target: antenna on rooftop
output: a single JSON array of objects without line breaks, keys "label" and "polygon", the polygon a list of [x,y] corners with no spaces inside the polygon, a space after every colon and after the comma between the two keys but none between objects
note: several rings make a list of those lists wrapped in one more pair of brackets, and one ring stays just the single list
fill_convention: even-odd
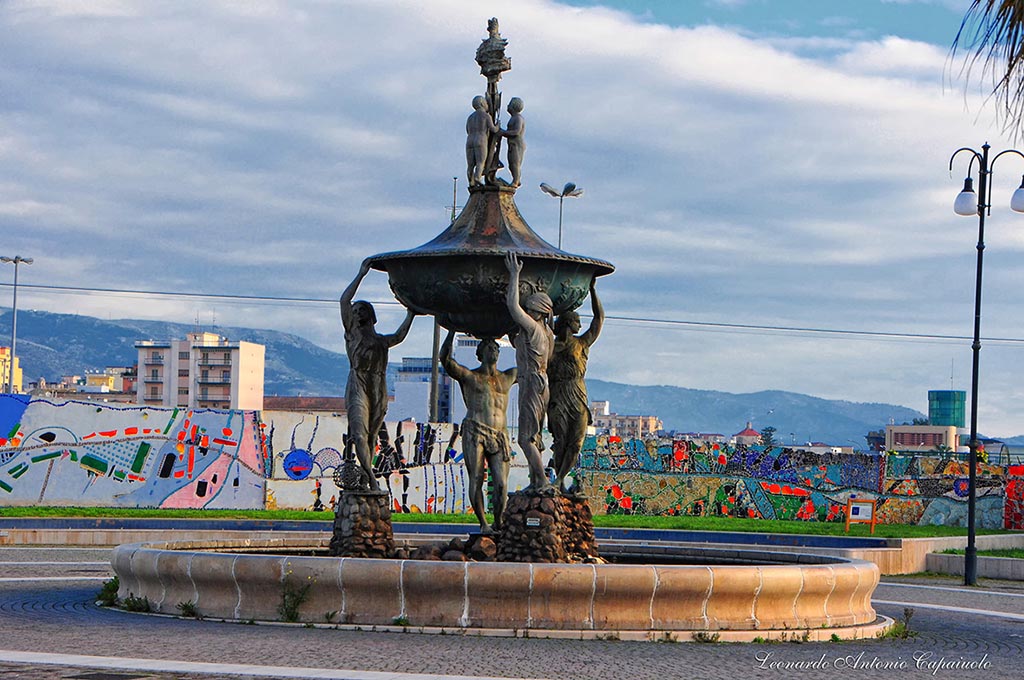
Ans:
[{"label": "antenna on rooftop", "polygon": [[463,206],[458,205],[457,196],[457,186],[458,176],[453,177],[453,199],[451,205],[445,207],[446,212],[450,212],[450,222],[454,224],[457,214],[457,210]]}]

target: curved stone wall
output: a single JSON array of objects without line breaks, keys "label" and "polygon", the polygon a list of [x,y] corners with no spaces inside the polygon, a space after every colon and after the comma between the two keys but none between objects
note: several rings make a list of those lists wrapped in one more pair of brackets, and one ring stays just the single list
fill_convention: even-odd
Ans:
[{"label": "curved stone wall", "polygon": [[284,555],[326,548],[327,538],[315,545],[304,539],[257,541],[193,541],[124,545],[115,548],[112,565],[120,580],[120,596],[147,597],[154,611],[176,615],[179,602],[192,602],[203,616],[237,620],[281,620],[279,608],[284,590],[309,586],[298,620],[323,624],[327,612],[337,612],[331,623],[371,626],[401,625],[415,627],[568,631],[796,631],[870,625],[877,621],[870,599],[879,579],[878,567],[867,562],[809,555],[687,548],[675,551],[726,564],[690,565],[656,564],[546,564],[358,559]]}]

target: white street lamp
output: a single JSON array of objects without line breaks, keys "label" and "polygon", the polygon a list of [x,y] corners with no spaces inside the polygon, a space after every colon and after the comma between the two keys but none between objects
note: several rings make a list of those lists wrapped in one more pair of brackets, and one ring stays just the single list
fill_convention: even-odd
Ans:
[{"label": "white street lamp", "polygon": [[15,359],[16,355],[17,301],[18,269],[20,264],[30,265],[34,262],[33,258],[24,258],[17,254],[14,258],[4,256],[0,258],[0,262],[5,263],[13,263],[15,268],[13,288],[12,321],[12,326],[9,369],[8,374],[7,390],[10,394],[14,392]]},{"label": "white street lamp", "polygon": [[582,196],[584,192],[583,188],[578,188],[574,183],[569,182],[564,185],[563,191],[559,192],[549,185],[541,182],[540,187],[542,191],[551,196],[559,199],[558,249],[562,248],[562,226],[563,204],[564,198],[569,197],[574,198]]}]

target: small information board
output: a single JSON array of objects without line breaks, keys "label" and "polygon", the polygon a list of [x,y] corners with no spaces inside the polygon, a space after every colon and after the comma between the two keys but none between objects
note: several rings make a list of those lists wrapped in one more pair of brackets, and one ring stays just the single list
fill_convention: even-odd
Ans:
[{"label": "small information board", "polygon": [[876,522],[876,500],[859,499],[851,497],[847,500],[845,530],[848,534],[851,523],[870,523],[870,533],[874,533]]}]

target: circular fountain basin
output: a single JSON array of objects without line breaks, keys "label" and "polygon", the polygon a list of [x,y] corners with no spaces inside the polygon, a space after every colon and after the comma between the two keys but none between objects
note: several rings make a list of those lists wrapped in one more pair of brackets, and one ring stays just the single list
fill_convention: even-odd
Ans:
[{"label": "circular fountain basin", "polygon": [[[870,599],[879,579],[879,569],[870,562],[825,556],[688,547],[658,548],[658,564],[547,564],[364,559],[310,556],[327,548],[329,536],[318,542],[302,539],[177,541],[117,546],[111,562],[120,582],[119,596],[147,597],[154,612],[177,614],[177,604],[191,601],[203,617],[242,621],[277,621],[284,591],[310,586],[298,611],[299,621],[368,628],[560,637],[643,639],[686,639],[715,632],[723,641],[799,637],[810,640],[872,636],[892,621],[877,618]],[[613,549],[617,559],[653,559],[648,548],[618,544]]]}]

